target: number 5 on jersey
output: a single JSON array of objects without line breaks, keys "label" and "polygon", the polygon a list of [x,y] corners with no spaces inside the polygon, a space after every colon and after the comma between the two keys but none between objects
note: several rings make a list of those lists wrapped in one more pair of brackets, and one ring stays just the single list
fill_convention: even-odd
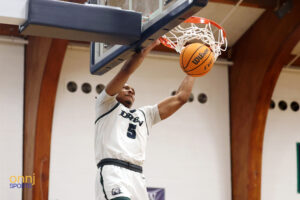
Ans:
[{"label": "number 5 on jersey", "polygon": [[129,123],[129,126],[127,132],[127,136],[132,139],[135,139],[136,137],[136,125]]}]

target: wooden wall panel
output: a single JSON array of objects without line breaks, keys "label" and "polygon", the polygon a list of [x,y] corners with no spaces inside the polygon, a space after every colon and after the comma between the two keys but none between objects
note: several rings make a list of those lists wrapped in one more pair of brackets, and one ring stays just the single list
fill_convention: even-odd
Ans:
[{"label": "wooden wall panel", "polygon": [[29,43],[26,49],[25,86],[25,100],[24,123],[24,158],[23,175],[30,175],[35,172],[36,183],[33,189],[23,189],[23,200],[29,200],[34,199],[39,200],[48,198],[49,165],[52,123],[57,86],[62,65],[68,42],[69,41],[64,40],[35,37],[29,37]]},{"label": "wooden wall panel", "polygon": [[240,40],[233,48],[234,54],[233,59],[235,64],[229,69],[230,91],[231,138],[232,166],[232,188],[233,200],[260,200],[262,154],[264,130],[267,115],[272,94],[281,70],[284,64],[284,57],[288,56],[300,37],[298,33],[300,14],[300,1],[294,2],[294,6],[292,11],[281,20],[271,11],[266,11],[262,16]]}]

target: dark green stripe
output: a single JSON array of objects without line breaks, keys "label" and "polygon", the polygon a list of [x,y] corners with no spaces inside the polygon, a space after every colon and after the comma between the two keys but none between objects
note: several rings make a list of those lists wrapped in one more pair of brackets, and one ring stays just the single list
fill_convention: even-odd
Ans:
[{"label": "dark green stripe", "polygon": [[107,112],[103,114],[99,117],[96,119],[95,123],[96,125],[97,121],[106,115],[112,112],[114,109],[118,107],[120,103],[117,103],[112,109]]},{"label": "dark green stripe", "polygon": [[130,200],[130,198],[126,197],[118,197],[113,199],[111,200]]},{"label": "dark green stripe", "polygon": [[103,167],[101,167],[100,172],[100,182],[102,186],[103,192],[106,200],[108,200],[106,193],[104,189],[104,183],[103,179],[102,172]]},{"label": "dark green stripe", "polygon": [[300,143],[297,143],[297,175],[298,179],[297,177],[298,183],[297,185],[298,185],[297,189],[298,187],[298,193],[300,193]]},{"label": "dark green stripe", "polygon": [[149,135],[149,132],[146,118],[145,114],[141,109],[137,109],[141,111],[144,116],[145,120],[145,122],[147,130],[147,134]]}]

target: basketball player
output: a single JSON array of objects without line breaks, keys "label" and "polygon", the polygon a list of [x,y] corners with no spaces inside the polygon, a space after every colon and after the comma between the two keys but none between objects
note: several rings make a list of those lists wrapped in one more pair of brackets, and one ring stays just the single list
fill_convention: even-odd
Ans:
[{"label": "basketball player", "polygon": [[146,190],[145,179],[142,173],[142,166],[145,159],[145,153],[147,141],[151,127],[156,123],[168,117],[178,110],[180,107],[188,101],[195,79],[189,76],[185,77],[175,95],[167,98],[156,105],[146,106],[136,109],[131,109],[135,99],[135,90],[130,86],[126,84],[129,78],[140,65],[146,56],[155,46],[159,44],[158,40],[140,52],[135,54],[132,58],[128,60],[122,68],[108,84],[107,86],[99,95],[96,102],[95,141],[95,153],[98,170],[96,180],[96,200],[147,200],[148,196]]}]

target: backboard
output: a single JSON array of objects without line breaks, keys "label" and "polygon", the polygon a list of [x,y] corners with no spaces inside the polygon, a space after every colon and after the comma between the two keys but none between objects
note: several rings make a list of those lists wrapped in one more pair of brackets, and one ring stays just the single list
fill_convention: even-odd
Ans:
[{"label": "backboard", "polygon": [[90,70],[92,74],[101,75],[105,73],[119,64],[126,60],[141,48],[146,46],[178,25],[197,12],[206,5],[208,0],[89,0],[89,3],[115,7],[119,7],[122,9],[131,10],[142,13],[142,25],[141,38],[129,45],[121,45],[107,44],[95,42],[91,42],[91,61]]}]

